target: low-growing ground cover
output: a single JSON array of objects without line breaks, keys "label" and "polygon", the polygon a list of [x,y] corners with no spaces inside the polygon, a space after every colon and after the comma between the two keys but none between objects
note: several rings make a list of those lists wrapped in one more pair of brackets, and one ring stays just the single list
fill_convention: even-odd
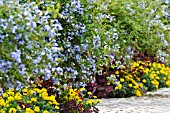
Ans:
[{"label": "low-growing ground cover", "polygon": [[[41,88],[32,88],[28,87],[30,88],[25,88],[18,91],[14,89],[10,89],[4,93],[0,97],[0,113],[45,113],[90,113],[92,112],[97,113],[98,111],[98,109],[94,107],[97,103],[101,103],[99,99],[84,99],[82,94],[84,90],[86,89],[82,88],[79,90],[70,88],[66,90],[66,88],[62,93],[62,95],[58,96],[59,95],[55,95],[54,88],[53,91],[45,88],[39,89]],[[86,94],[91,95],[90,91]],[[97,98],[95,95],[94,98]]]}]

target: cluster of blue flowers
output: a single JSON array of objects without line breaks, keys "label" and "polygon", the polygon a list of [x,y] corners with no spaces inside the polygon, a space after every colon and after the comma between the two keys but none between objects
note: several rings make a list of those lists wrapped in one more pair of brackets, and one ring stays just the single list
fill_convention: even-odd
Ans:
[{"label": "cluster of blue flowers", "polygon": [[[55,84],[67,86],[69,85],[77,87],[85,87],[87,82],[91,81],[94,82],[95,80],[93,76],[97,70],[96,67],[96,62],[101,59],[103,60],[105,56],[109,56],[114,61],[114,55],[110,55],[110,51],[111,52],[119,51],[121,47],[120,41],[126,42],[126,40],[119,38],[119,31],[113,26],[108,26],[103,32],[102,30],[104,29],[97,25],[92,28],[93,34],[88,34],[89,27],[93,21],[94,18],[99,25],[103,25],[102,21],[107,19],[109,23],[113,23],[116,21],[115,17],[105,13],[107,10],[107,6],[104,1],[98,10],[101,12],[94,15],[86,11],[95,8],[93,4],[97,0],[88,0],[86,3],[90,5],[86,8],[80,0],[73,0],[67,1],[64,5],[60,6],[60,3],[52,1],[48,2],[42,1],[37,4],[36,2],[26,2],[20,3],[20,0],[10,1],[0,0],[0,49],[2,50],[0,53],[0,75],[1,79],[6,78],[12,78],[12,81],[14,81],[15,75],[22,75],[25,79],[29,80],[31,76],[37,76],[42,75],[45,80],[52,78]],[[125,59],[129,59],[132,58],[133,54],[132,48],[127,44],[127,54]],[[163,16],[168,19],[169,17],[167,6],[162,6]],[[150,21],[150,24],[159,23],[160,21],[157,15],[154,20]],[[8,81],[4,84],[9,87],[14,87],[15,84],[9,84],[10,80],[4,79]],[[126,8],[133,14],[135,11],[131,9],[129,3]],[[163,29],[169,29],[167,25],[162,24]],[[162,41],[167,45],[166,41],[163,36]],[[164,58],[166,55],[159,50],[159,56],[161,56],[160,53],[164,54]],[[17,81],[17,85],[21,87],[21,83]],[[107,52],[99,51],[102,50],[107,49]],[[169,4],[169,1],[165,1],[166,4]],[[89,17],[88,21],[84,19]],[[141,7],[145,7],[144,3]],[[103,72],[100,69],[99,72]],[[127,34],[129,32],[124,32]],[[116,63],[120,65],[122,64]],[[65,83],[61,82],[65,81]]]}]

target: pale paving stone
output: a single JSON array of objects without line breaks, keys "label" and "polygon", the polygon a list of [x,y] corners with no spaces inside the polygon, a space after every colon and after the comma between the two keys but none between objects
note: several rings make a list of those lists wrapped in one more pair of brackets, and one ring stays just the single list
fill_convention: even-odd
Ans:
[{"label": "pale paving stone", "polygon": [[105,99],[101,99],[101,103],[97,105],[97,108],[99,108],[99,113],[170,113],[170,88],[162,88],[157,91],[153,92],[147,92],[149,93],[141,97],[137,97],[123,98],[115,98]]}]

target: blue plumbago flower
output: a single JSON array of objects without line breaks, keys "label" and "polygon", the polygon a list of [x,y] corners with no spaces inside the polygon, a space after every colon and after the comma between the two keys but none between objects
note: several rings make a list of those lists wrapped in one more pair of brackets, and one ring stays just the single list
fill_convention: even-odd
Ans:
[{"label": "blue plumbago flower", "polygon": [[80,61],[81,56],[78,54],[76,56],[76,60],[79,61]]},{"label": "blue plumbago flower", "polygon": [[60,83],[58,79],[53,77],[52,76],[52,80],[53,84],[55,84],[59,85]]},{"label": "blue plumbago flower", "polygon": [[19,34],[15,36],[14,39],[18,40],[21,39],[22,35],[23,34]]},{"label": "blue plumbago flower", "polygon": [[19,67],[19,71],[18,69],[19,74],[23,75],[26,74],[26,69],[24,64],[20,64]]},{"label": "blue plumbago flower", "polygon": [[93,42],[94,48],[97,48],[101,46],[101,40],[99,35],[93,37]]},{"label": "blue plumbago flower", "polygon": [[51,61],[52,62],[53,62],[53,58],[52,53],[50,53],[47,55],[47,59]]},{"label": "blue plumbago flower", "polygon": [[43,58],[39,56],[40,57],[38,57],[32,61],[34,62],[32,63],[36,64],[40,63],[40,62],[42,59]]},{"label": "blue plumbago flower", "polygon": [[46,71],[44,69],[40,69],[40,73],[44,73]]},{"label": "blue plumbago flower", "polygon": [[0,58],[0,71],[4,73],[7,73],[10,68],[11,70],[12,66],[12,62],[7,61],[3,60]]},{"label": "blue plumbago flower", "polygon": [[12,33],[14,33],[15,34],[17,29],[19,28],[16,26],[12,26],[11,29]]},{"label": "blue plumbago flower", "polygon": [[88,44],[81,44],[82,46],[83,51],[86,51],[88,47]]},{"label": "blue plumbago flower", "polygon": [[77,70],[74,70],[74,74],[72,75],[77,76],[78,74]]},{"label": "blue plumbago flower", "polygon": [[56,70],[59,75],[63,75],[63,69],[59,67],[57,67]]},{"label": "blue plumbago flower", "polygon": [[59,52],[60,51],[60,47],[52,47],[52,53]]},{"label": "blue plumbago flower", "polygon": [[13,58],[17,63],[21,63],[21,57],[20,59],[21,51],[20,50],[16,50],[16,52],[11,52],[10,54],[11,58]]}]

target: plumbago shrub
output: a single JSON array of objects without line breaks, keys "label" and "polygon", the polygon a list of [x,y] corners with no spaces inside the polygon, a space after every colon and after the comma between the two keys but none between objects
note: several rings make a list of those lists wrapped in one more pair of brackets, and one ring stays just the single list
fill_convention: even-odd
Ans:
[{"label": "plumbago shrub", "polygon": [[92,72],[96,69],[94,64],[94,60],[90,56],[86,56],[85,52],[87,48],[86,44],[82,42],[83,34],[86,31],[84,23],[80,23],[82,22],[81,16],[83,13],[84,9],[79,1],[66,1],[60,4],[60,1],[52,1],[30,2],[15,0],[17,1],[2,1],[0,5],[0,9],[1,37],[0,44],[1,50],[0,57],[1,67],[0,74],[2,83],[1,86],[14,87],[21,87],[20,81],[21,82],[29,83],[30,77],[33,78],[43,75],[43,79],[49,80],[47,79],[53,78],[53,81],[58,84],[59,90],[61,86],[71,86],[78,87],[80,86],[85,87],[86,80],[92,80]]},{"label": "plumbago shrub", "polygon": [[[139,51],[143,53],[148,56],[156,56],[163,61],[166,55],[163,51],[167,46],[168,44],[166,40],[169,36],[169,28],[168,23],[169,13],[168,15],[169,1],[162,1],[156,0],[152,1],[148,0],[141,0],[137,1],[129,0],[123,1],[125,0],[107,0],[104,2],[101,0],[97,0],[95,1],[88,2],[84,5],[87,7],[85,17],[89,19],[86,24],[88,26],[86,30],[90,31],[86,33],[86,37],[89,42],[86,42],[94,48],[90,48],[89,53],[97,57],[97,66],[103,64],[107,64],[108,62],[104,56],[113,57],[120,57],[127,60],[131,59],[134,55],[134,53]],[[111,52],[115,52],[113,56],[110,55]]]},{"label": "plumbago shrub", "polygon": [[[100,0],[94,1],[68,0],[62,1],[58,0],[54,1],[31,1],[17,0],[15,1],[0,1],[0,10],[1,26],[0,30],[1,36],[0,43],[1,51],[0,55],[1,68],[0,72],[2,84],[5,84],[13,87],[11,83],[15,80],[19,87],[19,81],[23,81],[30,78],[30,76],[36,77],[34,76],[44,75],[45,80],[51,78],[52,76],[59,85],[74,85],[75,87],[82,86],[86,86],[86,81],[95,80],[93,76],[96,70],[100,65],[107,64],[107,59],[103,57],[107,55],[110,57],[122,57],[125,59],[131,59],[135,51],[143,51],[147,56],[159,54],[157,56],[163,60],[166,55],[162,50],[166,48],[168,33],[168,18],[169,20],[168,10],[169,2],[165,1],[154,1],[148,2],[148,0],[140,0],[137,2],[132,1],[114,0],[111,1],[107,0],[104,2]],[[110,56],[110,52],[114,52],[114,55]],[[154,46],[151,49],[150,46]]]},{"label": "plumbago shrub", "polygon": [[[77,87],[81,86],[86,87],[86,81],[94,81],[94,77],[92,76],[100,65],[107,64],[107,59],[103,57],[107,55],[110,57],[122,57],[129,60],[133,55],[134,51],[141,51],[148,55],[156,55],[157,50],[159,53],[158,58],[159,56],[163,61],[166,54],[161,51],[165,48],[167,42],[166,39],[168,36],[168,24],[167,24],[169,16],[166,12],[168,7],[168,2],[166,2],[164,6],[164,1],[156,1],[148,2],[148,0],[135,2],[119,0],[107,1],[103,2],[99,0],[97,1],[85,1],[67,0],[63,2],[59,0],[53,1],[24,1],[16,0],[15,2],[11,1],[2,1],[0,5],[1,16],[1,46],[1,60],[2,68],[0,69],[2,85],[7,85],[13,87],[11,83],[16,83],[19,87],[20,82],[30,78],[30,76],[35,77],[43,74],[45,80],[46,79],[53,78],[60,86],[65,85],[73,86]],[[114,55],[109,56],[113,51]],[[151,44],[155,47],[150,48]]]}]

